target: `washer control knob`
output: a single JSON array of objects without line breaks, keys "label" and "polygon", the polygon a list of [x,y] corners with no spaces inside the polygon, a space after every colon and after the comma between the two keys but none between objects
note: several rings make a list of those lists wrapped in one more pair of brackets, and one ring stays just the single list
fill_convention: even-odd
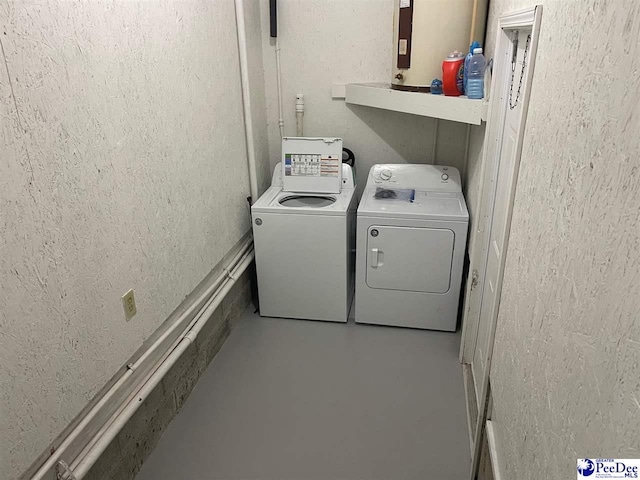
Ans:
[{"label": "washer control knob", "polygon": [[441,176],[441,178],[443,181],[447,181],[449,179],[449,175],[445,173],[444,172]]},{"label": "washer control knob", "polygon": [[262,225],[263,222],[261,218],[256,218],[255,220],[255,224],[259,226]]},{"label": "washer control knob", "polygon": [[379,231],[376,229],[372,229],[371,232],[370,231],[372,237],[377,237],[379,235]]},{"label": "washer control knob", "polygon": [[387,181],[391,179],[392,175],[392,171],[388,169],[382,169],[380,173],[380,178],[383,180]]}]

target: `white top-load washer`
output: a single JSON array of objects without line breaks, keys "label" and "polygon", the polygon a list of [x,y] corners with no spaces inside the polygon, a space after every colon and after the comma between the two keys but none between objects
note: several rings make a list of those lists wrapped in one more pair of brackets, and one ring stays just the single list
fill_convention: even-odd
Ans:
[{"label": "white top-load washer", "polygon": [[296,138],[284,137],[283,141],[282,160],[275,168],[271,186],[252,207],[252,215],[260,311],[262,316],[346,322],[354,290],[356,194],[354,177],[350,166],[342,163],[342,140],[337,138]]},{"label": "white top-load washer", "polygon": [[357,249],[355,322],[451,331],[455,331],[456,327],[469,216],[461,188],[460,174],[453,166],[382,164],[371,168],[357,214]]}]

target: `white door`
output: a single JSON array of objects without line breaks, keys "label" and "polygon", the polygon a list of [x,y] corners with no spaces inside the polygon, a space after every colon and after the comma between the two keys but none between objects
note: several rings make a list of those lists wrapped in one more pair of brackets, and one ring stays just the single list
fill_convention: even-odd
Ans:
[{"label": "white door", "polygon": [[517,55],[512,83],[510,71],[507,86],[499,101],[505,106],[504,125],[497,158],[492,167],[490,186],[494,193],[488,204],[493,204],[493,210],[489,217],[488,241],[485,271],[477,337],[472,363],[476,395],[480,395],[479,388],[486,369],[487,353],[493,340],[491,334],[493,320],[496,316],[502,281],[502,268],[508,236],[510,220],[510,210],[512,206],[512,189],[515,185],[515,171],[519,163],[518,139],[522,136],[524,127],[522,120],[522,98],[518,97],[518,90],[522,95],[521,85],[525,85],[529,72],[526,64],[523,71],[522,64],[526,51],[530,47],[531,29],[521,29],[510,34],[517,48]]},{"label": "white door", "polygon": [[475,478],[479,462],[482,433],[487,416],[487,407],[489,392],[489,374],[504,271],[515,192],[523,140],[541,17],[541,7],[536,8],[500,18],[499,24],[492,94],[493,98],[485,143],[490,141],[485,150],[485,170],[483,187],[488,194],[484,209],[485,231],[482,253],[484,261],[483,272],[478,285],[481,290],[478,326],[471,364],[478,410],[478,415],[473,437],[473,462],[471,478]]}]

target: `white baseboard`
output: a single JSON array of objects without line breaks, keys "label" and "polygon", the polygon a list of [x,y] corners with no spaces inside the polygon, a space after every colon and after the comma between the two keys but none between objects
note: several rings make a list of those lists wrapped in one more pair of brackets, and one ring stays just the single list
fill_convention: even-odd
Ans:
[{"label": "white baseboard", "polygon": [[[470,364],[462,364],[464,389],[465,395],[465,403],[467,419],[467,423],[469,436],[469,443],[471,455],[473,455],[474,449],[474,435],[475,425],[472,416],[471,407],[472,409],[472,402],[476,401],[475,395],[475,391],[469,391],[471,385],[471,390],[473,390],[473,380],[471,368]],[[476,419],[477,421],[477,414]]]},{"label": "white baseboard", "polygon": [[491,420],[487,420],[485,429],[489,448],[489,453],[491,464],[494,480],[502,480],[500,468],[500,464],[497,450],[495,434],[493,424]]}]

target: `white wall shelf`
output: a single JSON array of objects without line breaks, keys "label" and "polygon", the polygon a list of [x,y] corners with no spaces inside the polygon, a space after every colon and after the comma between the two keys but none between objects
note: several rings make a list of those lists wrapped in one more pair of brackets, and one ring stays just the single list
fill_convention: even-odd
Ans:
[{"label": "white wall shelf", "polygon": [[400,91],[391,89],[389,84],[373,83],[365,84],[346,84],[345,89],[345,99],[346,103],[365,106],[411,114],[470,124],[479,125],[486,120],[487,101],[469,99],[465,96],[457,97],[451,97],[426,93]]}]

